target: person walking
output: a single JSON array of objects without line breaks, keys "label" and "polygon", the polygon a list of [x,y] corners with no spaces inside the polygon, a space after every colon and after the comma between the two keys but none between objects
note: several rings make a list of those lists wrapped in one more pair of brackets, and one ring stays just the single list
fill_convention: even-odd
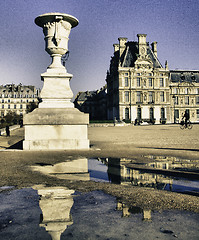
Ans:
[{"label": "person walking", "polygon": [[6,135],[7,137],[10,136],[10,130],[8,124],[6,127]]},{"label": "person walking", "polygon": [[189,120],[189,115],[188,111],[185,111],[183,118],[185,122],[185,127],[187,127],[187,124]]}]

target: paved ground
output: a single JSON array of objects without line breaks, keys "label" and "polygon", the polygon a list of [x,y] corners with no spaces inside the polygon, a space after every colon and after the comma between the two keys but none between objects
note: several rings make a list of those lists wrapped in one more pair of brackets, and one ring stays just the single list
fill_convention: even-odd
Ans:
[{"label": "paved ground", "polygon": [[10,137],[0,136],[0,167],[1,171],[0,178],[0,186],[13,185],[19,188],[32,186],[36,184],[62,185],[80,191],[87,191],[99,189],[118,197],[132,205],[152,209],[184,209],[199,212],[199,202],[197,197],[165,192],[158,190],[153,190],[146,188],[141,189],[136,187],[117,185],[105,183],[83,182],[75,182],[59,180],[55,180],[55,178],[44,176],[39,173],[31,171],[30,166],[38,162],[52,164],[62,162],[70,157],[76,158],[82,156],[90,158],[97,157],[124,157],[136,159],[138,161],[146,161],[143,156],[149,154],[171,156],[176,156],[191,159],[199,160],[199,125],[194,125],[193,130],[181,130],[178,125],[150,125],[148,126],[105,127],[89,127],[88,131],[91,147],[90,151],[28,151],[16,150],[15,148],[20,146],[19,141],[23,139],[23,129],[12,130]]}]

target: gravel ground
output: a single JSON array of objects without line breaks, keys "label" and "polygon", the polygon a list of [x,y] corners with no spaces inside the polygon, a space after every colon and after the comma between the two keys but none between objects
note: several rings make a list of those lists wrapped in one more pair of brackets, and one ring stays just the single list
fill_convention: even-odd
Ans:
[{"label": "gravel ground", "polygon": [[153,210],[174,209],[186,210],[199,213],[199,202],[198,197],[181,194],[148,188],[139,188],[131,186],[117,185],[115,184],[79,181],[75,182],[73,181],[61,180],[51,177],[43,175],[37,172],[33,172],[29,167],[39,162],[40,163],[53,164],[67,160],[71,158],[86,157],[90,158],[103,157],[113,157],[117,158],[122,157],[131,158],[138,162],[148,161],[142,156],[149,155],[156,155],[173,156],[195,160],[199,160],[199,143],[198,139],[199,125],[194,125],[193,130],[181,130],[179,125],[158,125],[150,126],[136,126],[114,127],[89,127],[88,131],[91,147],[90,151],[25,151],[14,149],[13,144],[16,147],[21,145],[16,143],[23,139],[24,134],[22,129],[13,130],[10,137],[0,136],[0,167],[1,171],[0,178],[0,186],[17,186],[15,188],[30,187],[36,184],[40,184],[65,186],[78,191],[86,192],[94,190],[101,190],[116,197],[131,206],[136,206],[142,208],[148,208]]}]

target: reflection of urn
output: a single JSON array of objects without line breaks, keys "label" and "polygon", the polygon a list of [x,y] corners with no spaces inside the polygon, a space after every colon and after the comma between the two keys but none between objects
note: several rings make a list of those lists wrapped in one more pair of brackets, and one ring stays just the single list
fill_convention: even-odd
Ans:
[{"label": "reflection of urn", "polygon": [[65,54],[68,50],[68,42],[69,38],[68,38],[72,27],[74,27],[78,25],[78,20],[74,17],[70,15],[66,14],[56,13],[48,13],[39,16],[35,19],[35,23],[39,26],[43,28],[43,30],[45,37],[45,48],[52,58],[52,62],[48,69],[55,69],[59,71],[60,72],[66,72],[65,68],[61,63],[61,56]]},{"label": "reflection of urn", "polygon": [[70,190],[64,187],[46,187],[42,185],[32,187],[36,190],[38,190],[38,195],[39,193],[40,197],[39,205],[42,211],[40,226],[45,228],[47,232],[51,235],[52,240],[60,240],[61,235],[66,229],[69,225],[73,224],[72,218],[70,212],[73,205],[73,199],[72,195],[74,192],[74,190]]}]

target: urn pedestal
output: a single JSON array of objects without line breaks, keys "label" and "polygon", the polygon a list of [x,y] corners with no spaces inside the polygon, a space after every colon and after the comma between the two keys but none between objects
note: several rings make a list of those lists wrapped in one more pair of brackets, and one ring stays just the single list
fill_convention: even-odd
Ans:
[{"label": "urn pedestal", "polygon": [[41,103],[39,103],[39,107],[32,112],[24,116],[25,138],[23,142],[23,150],[47,150],[84,149],[89,149],[89,143],[87,130],[89,122],[89,115],[81,112],[78,109],[74,108],[74,104],[71,101],[73,94],[70,85],[70,81],[73,76],[72,74],[67,73],[66,69],[61,63],[61,58],[68,50],[68,38],[71,28],[76,26],[78,24],[78,20],[71,15],[58,13],[48,13],[40,16],[35,19],[36,24],[43,28],[43,31],[45,36],[46,50],[52,57],[52,62],[45,73],[41,74],[41,79],[45,82],[41,91]]}]

